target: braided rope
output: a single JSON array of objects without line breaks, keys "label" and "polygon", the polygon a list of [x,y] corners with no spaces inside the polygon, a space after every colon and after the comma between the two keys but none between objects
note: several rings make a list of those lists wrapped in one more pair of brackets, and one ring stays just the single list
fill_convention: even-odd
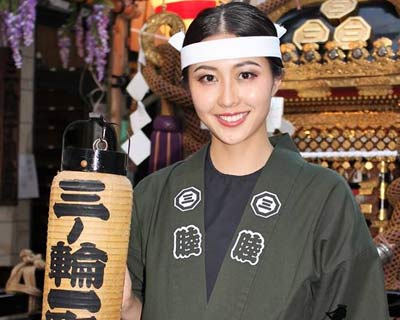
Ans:
[{"label": "braided rope", "polygon": [[183,138],[183,144],[185,155],[188,155],[198,150],[205,143],[209,140],[209,132],[200,129],[200,122],[194,109],[192,100],[189,92],[182,86],[180,64],[180,57],[178,51],[168,44],[161,44],[156,48],[162,57],[162,67],[158,69],[153,64],[148,63],[142,68],[142,72],[145,79],[151,90],[156,94],[169,102],[178,106],[183,109],[185,120]]},{"label": "braided rope", "polygon": [[375,242],[380,243],[389,243],[392,247],[393,252],[393,256],[392,260],[388,263],[384,265],[385,281],[385,285],[386,289],[393,290],[400,290],[400,177],[391,183],[387,189],[387,197],[394,210],[388,225],[384,232],[375,238]]},{"label": "braided rope", "polygon": [[[162,68],[158,71],[152,63],[147,63],[142,69],[143,76],[151,89],[155,94],[178,106],[186,108],[193,108],[192,100],[189,92],[184,89],[181,85],[181,74],[179,62],[179,53],[174,48],[167,44],[162,44],[157,49],[163,58]],[[169,57],[166,60],[165,57]]]},{"label": "braided rope", "polygon": [[257,4],[257,8],[263,12],[267,15],[275,10],[279,7],[289,2],[294,0],[268,0],[270,1],[265,1],[265,2],[258,5]]}]

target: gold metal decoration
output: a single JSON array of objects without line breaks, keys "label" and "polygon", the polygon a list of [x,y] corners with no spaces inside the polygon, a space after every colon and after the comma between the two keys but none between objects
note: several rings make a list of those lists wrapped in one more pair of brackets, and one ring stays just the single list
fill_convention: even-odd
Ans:
[{"label": "gold metal decoration", "polygon": [[373,205],[371,204],[365,203],[360,205],[361,212],[364,214],[372,214],[373,210]]},{"label": "gold metal decoration", "polygon": [[324,98],[328,97],[332,95],[330,88],[328,87],[322,88],[324,87],[320,87],[318,88],[312,88],[302,89],[298,91],[298,96],[301,98],[319,98],[323,97]]},{"label": "gold metal decoration", "polygon": [[330,20],[338,20],[344,18],[355,10],[358,4],[356,0],[329,0],[324,2],[321,6],[320,11]]},{"label": "gold metal decoration", "polygon": [[[318,113],[299,113],[285,114],[285,118],[293,124],[297,129],[293,137],[295,143],[301,152],[315,152],[317,153],[329,151],[339,152],[348,151],[397,151],[398,147],[396,143],[399,137],[400,121],[400,112],[320,112]],[[370,161],[363,165],[361,159],[350,155],[342,155],[340,158],[340,166],[347,170],[351,169],[351,161],[355,161],[354,166],[354,170],[363,171],[364,168],[374,174],[375,168],[374,162],[384,158],[380,156],[369,157]],[[391,162],[395,161],[395,155],[384,156],[385,161]],[[322,157],[320,161],[325,160]]]},{"label": "gold metal decoration", "polygon": [[397,42],[398,46],[398,49],[396,54],[398,54],[396,55],[400,57],[400,40],[399,38]]},{"label": "gold metal decoration", "polygon": [[308,43],[303,46],[303,54],[302,54],[300,59],[304,64],[319,63],[321,60],[321,56],[318,51],[319,47],[320,46],[316,43]]},{"label": "gold metal decoration", "polygon": [[[336,111],[334,112],[329,112],[299,113],[285,114],[285,118],[291,122],[297,128],[303,128],[303,130],[308,131],[312,128],[319,128],[325,137],[335,140],[344,135],[344,129],[354,129],[355,138],[360,139],[365,136],[368,140],[376,136],[379,129],[385,131],[383,142],[385,138],[394,142],[400,139],[400,113],[396,111],[385,111],[379,112],[365,111],[350,111],[342,112]],[[304,139],[305,133],[299,131],[298,136]],[[396,150],[396,147],[389,150]]]},{"label": "gold metal decoration", "polygon": [[371,27],[362,17],[359,16],[355,17],[351,17],[347,19],[342,23],[335,29],[334,37],[335,41],[339,42],[342,49],[346,50],[350,50],[350,43],[356,41],[366,41],[370,38],[371,34]]},{"label": "gold metal decoration", "polygon": [[388,220],[388,209],[387,204],[386,191],[388,186],[387,177],[387,170],[388,172],[387,164],[385,160],[381,160],[379,164],[378,163],[378,167],[380,174],[379,195],[379,204],[380,202],[378,218],[380,221],[384,221]]},{"label": "gold metal decoration", "polygon": [[360,64],[366,64],[369,56],[370,55],[367,49],[366,50],[367,45],[366,41],[355,41],[349,43],[349,51],[347,57],[347,58],[350,62],[354,62]]},{"label": "gold metal decoration", "polygon": [[348,169],[352,166],[350,165],[349,161],[345,161],[342,163],[342,167],[347,170]]},{"label": "gold metal decoration", "polygon": [[392,95],[394,91],[392,86],[359,86],[358,88],[357,86],[358,92],[358,94],[361,96],[368,96],[366,97],[375,96],[383,96]]},{"label": "gold metal decoration", "polygon": [[[359,193],[360,191],[360,195],[372,195],[375,188],[377,188],[379,184],[379,180],[378,178],[374,178],[372,179],[371,179],[359,182],[360,188]],[[365,165],[372,169],[374,167],[372,162],[368,161]]]},{"label": "gold metal decoration", "polygon": [[[278,20],[287,13],[297,7],[296,1],[286,0],[281,0],[282,5],[275,6],[273,10],[266,10],[263,8],[271,8],[263,3],[259,4],[257,7],[266,13],[273,22]],[[300,0],[300,5],[304,7],[309,6],[315,6],[320,5],[327,0]],[[400,0],[385,0],[387,1],[380,0],[383,2],[390,2],[395,8],[399,15],[400,13]],[[359,3],[365,3],[370,0],[358,0]],[[266,4],[272,0],[265,0]]]},{"label": "gold metal decoration", "polygon": [[171,29],[169,30],[170,36],[180,31],[185,31],[185,26],[181,18],[177,15],[173,13],[169,12],[162,12],[164,13],[155,14],[148,18],[146,22],[146,26],[143,33],[141,35],[141,44],[147,60],[155,65],[160,66],[162,62],[162,58],[161,54],[157,50],[154,36],[159,30],[161,26],[167,26]]},{"label": "gold metal decoration", "polygon": [[325,43],[329,38],[330,29],[324,24],[322,20],[318,19],[312,19],[308,20],[294,32],[293,38],[293,42],[297,47],[298,49],[302,50],[302,44],[311,43]]},{"label": "gold metal decoration", "polygon": [[372,55],[377,61],[385,61],[383,62],[391,61],[395,56],[394,51],[393,53],[392,45],[393,43],[391,39],[384,37],[374,40],[373,45],[374,49]]},{"label": "gold metal decoration", "polygon": [[280,47],[281,50],[283,63],[286,65],[293,64],[298,64],[299,62],[299,56],[297,52],[296,46],[292,43],[284,43],[286,44],[282,44]]},{"label": "gold metal decoration", "polygon": [[[322,102],[335,97],[331,95],[332,89],[347,88],[357,88],[361,95],[355,98],[357,103],[351,102],[352,108],[356,110],[356,105],[361,107],[368,103],[368,108],[375,110],[371,103],[373,97],[392,97],[390,101],[378,100],[374,102],[378,108],[388,108],[393,109],[396,105],[400,106],[400,99],[394,98],[395,86],[400,86],[400,49],[398,50],[397,59],[391,63],[386,63],[388,58],[378,59],[371,59],[372,52],[386,51],[387,47],[380,49],[375,47],[370,53],[367,49],[367,40],[370,40],[371,28],[361,17],[350,17],[336,28],[334,40],[339,44],[339,48],[348,51],[346,59],[341,59],[341,55],[335,48],[323,53],[324,62],[314,63],[319,60],[314,57],[317,50],[305,54],[301,45],[310,42],[322,45],[317,36],[319,30],[325,30],[328,35],[327,26],[320,23],[308,25],[312,22],[321,20],[309,20],[294,33],[293,41],[300,52],[296,52],[303,59],[298,63],[293,57],[297,56],[294,50],[282,45],[286,50],[285,55],[288,62],[285,63],[285,76],[280,90],[296,91],[298,97],[293,99],[293,108],[295,103],[306,105],[301,99],[316,99]],[[275,6],[259,4],[259,8],[270,8],[267,14],[275,20],[296,7],[295,1],[283,0],[274,0]],[[299,0],[302,7],[317,6],[326,3],[338,6],[346,3],[341,0],[326,1],[308,0]],[[400,12],[400,0],[392,0],[391,2]],[[332,111],[344,103],[330,103]],[[357,3],[367,3],[369,0],[358,0]],[[333,60],[328,57],[329,52],[332,57],[340,57]],[[369,97],[368,101],[363,101],[363,97]],[[311,105],[306,109],[314,109]],[[319,103],[313,102],[314,107]],[[332,44],[326,44],[328,47]]]},{"label": "gold metal decoration", "polygon": [[373,169],[374,167],[373,163],[371,161],[367,161],[364,165],[365,169],[369,171]]},{"label": "gold metal decoration", "polygon": [[[327,88],[360,87],[366,87],[364,95],[377,95],[382,96],[382,93],[391,94],[391,91],[387,91],[388,86],[395,86],[400,84],[400,64],[396,61],[390,61],[393,63],[383,63],[379,61],[367,61],[369,55],[363,47],[358,46],[349,55],[358,50],[359,52],[354,54],[360,59],[349,58],[347,62],[334,61],[334,63],[309,63],[305,58],[305,53],[302,54],[302,65],[288,64],[285,70],[285,77],[280,89],[285,90],[293,90],[297,91],[299,96],[302,96],[301,91],[313,88],[316,92],[320,91],[323,95],[313,95],[321,98],[326,97]],[[374,87],[374,91],[367,93],[370,87]],[[316,55],[317,51],[315,50],[308,55]],[[311,62],[318,61],[314,58]]]},{"label": "gold metal decoration", "polygon": [[374,188],[372,187],[362,187],[361,189],[360,187],[359,194],[361,195],[368,196],[366,195],[371,195],[373,194]]},{"label": "gold metal decoration", "polygon": [[344,52],[339,48],[339,44],[335,41],[330,41],[325,44],[326,53],[325,51],[324,57],[324,61],[329,62],[327,63],[340,62],[344,63],[342,62],[345,60],[346,56]]}]

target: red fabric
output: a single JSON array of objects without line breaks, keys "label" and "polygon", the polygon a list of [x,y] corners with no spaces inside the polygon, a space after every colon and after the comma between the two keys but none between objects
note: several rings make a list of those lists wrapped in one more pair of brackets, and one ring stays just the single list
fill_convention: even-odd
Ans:
[{"label": "red fabric", "polygon": [[[189,1],[179,1],[166,4],[166,11],[173,12],[179,15],[183,19],[194,19],[200,11],[204,9],[216,6],[216,1],[193,1],[187,0]],[[161,13],[163,9],[161,5],[155,8],[155,13]]]}]

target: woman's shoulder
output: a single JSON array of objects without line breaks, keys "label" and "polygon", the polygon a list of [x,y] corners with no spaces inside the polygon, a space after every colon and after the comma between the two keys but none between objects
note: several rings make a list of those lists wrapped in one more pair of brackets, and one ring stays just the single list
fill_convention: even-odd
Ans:
[{"label": "woman's shoulder", "polygon": [[148,190],[150,187],[154,191],[160,190],[164,186],[168,183],[172,183],[178,179],[184,176],[193,170],[199,170],[202,163],[203,152],[201,150],[183,160],[179,161],[175,163],[150,174],[141,180],[135,187],[135,192],[140,192],[143,190]]},{"label": "woman's shoulder", "polygon": [[282,162],[282,166],[293,167],[297,167],[301,168],[301,179],[303,182],[306,181],[323,182],[326,186],[333,186],[337,184],[342,184],[346,185],[346,183],[342,176],[341,176],[334,170],[322,167],[321,165],[315,164],[302,157],[293,140],[286,134],[282,134],[269,138],[272,144],[279,149],[280,153],[280,160],[284,160]]},{"label": "woman's shoulder", "polygon": [[134,188],[135,192],[139,192],[146,189],[150,188],[154,189],[156,187],[164,184],[174,173],[178,167],[182,165],[185,161],[180,161],[176,163],[175,163],[164,168],[158,170],[148,175],[139,182]]},{"label": "woman's shoulder", "polygon": [[332,169],[323,167],[321,165],[312,163],[305,161],[303,168],[306,175],[313,177],[316,181],[333,187],[339,185],[347,186],[347,183],[345,179],[337,172]]}]

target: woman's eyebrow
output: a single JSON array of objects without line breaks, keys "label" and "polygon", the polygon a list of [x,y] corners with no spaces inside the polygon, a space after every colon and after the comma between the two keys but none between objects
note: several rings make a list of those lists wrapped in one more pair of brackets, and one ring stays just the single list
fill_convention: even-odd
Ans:
[{"label": "woman's eyebrow", "polygon": [[260,67],[262,66],[258,63],[250,60],[248,61],[241,62],[235,65],[235,68],[239,68],[247,65],[254,65]]},{"label": "woman's eyebrow", "polygon": [[210,70],[213,71],[217,70],[217,68],[205,65],[201,65],[197,67],[193,72],[195,72],[202,69],[206,70]]}]

